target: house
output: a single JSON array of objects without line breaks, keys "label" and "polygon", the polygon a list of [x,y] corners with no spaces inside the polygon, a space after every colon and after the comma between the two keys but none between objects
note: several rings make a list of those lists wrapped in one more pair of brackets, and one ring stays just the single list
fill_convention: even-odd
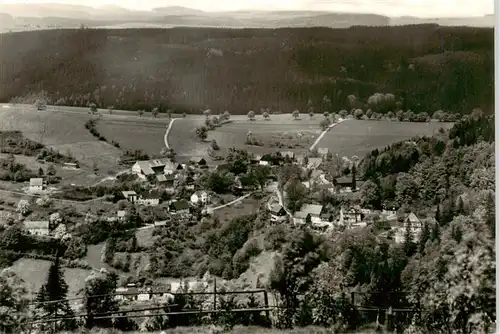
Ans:
[{"label": "house", "polygon": [[122,191],[122,195],[123,195],[125,199],[133,203],[135,203],[137,201],[138,197],[137,193],[134,191]]},{"label": "house", "polygon": [[174,201],[170,203],[169,209],[172,213],[179,214],[189,214],[189,210],[190,206],[189,207],[189,202],[185,200],[181,200],[177,201]]},{"label": "house", "polygon": [[304,187],[307,187],[305,188],[310,189],[311,185],[309,181],[305,181],[301,182]]},{"label": "house", "polygon": [[157,227],[161,227],[166,225],[169,221],[168,220],[165,220],[161,221],[154,221],[154,226]]},{"label": "house", "polygon": [[282,158],[288,158],[292,160],[294,159],[295,154],[291,151],[281,151],[280,154]]},{"label": "house", "polygon": [[39,236],[49,236],[50,232],[49,225],[49,221],[47,220],[43,220],[45,221],[25,221],[24,224],[24,228],[29,234]]},{"label": "house", "polygon": [[149,206],[155,206],[159,205],[160,200],[160,196],[159,192],[155,191],[151,191],[141,194],[141,195],[137,201],[138,204]]},{"label": "house", "polygon": [[284,208],[279,204],[274,204],[269,207],[269,211],[271,216],[271,221],[274,222],[280,222],[286,219],[287,215],[287,214]]},{"label": "house", "polygon": [[327,154],[328,156],[329,150],[328,148],[318,148],[317,151],[318,155],[322,158],[326,158]]},{"label": "house", "polygon": [[364,217],[363,212],[362,214],[361,209],[356,206],[354,206],[347,209],[341,208],[340,211],[340,218],[339,220],[340,224],[345,225],[349,225],[357,223],[362,221]]},{"label": "house", "polygon": [[250,160],[251,163],[254,164],[260,164],[260,162],[262,158],[262,156],[257,154],[254,155],[253,154]]},{"label": "house", "polygon": [[344,176],[346,177],[342,177],[334,179],[334,183],[333,183],[337,192],[343,193],[347,193],[352,192],[352,177],[348,177]]},{"label": "house", "polygon": [[31,178],[30,181],[29,190],[32,192],[40,192],[44,190],[45,186],[43,178]]},{"label": "house", "polygon": [[71,237],[71,235],[67,233],[67,230],[66,225],[61,223],[52,231],[52,234],[55,239],[63,239],[69,237]]},{"label": "house", "polygon": [[117,219],[120,221],[124,221],[126,216],[126,211],[124,210],[118,210],[117,213]]},{"label": "house", "polygon": [[189,161],[193,164],[197,165],[201,167],[202,166],[206,166],[206,160],[204,158],[200,157],[191,157]]},{"label": "house", "polygon": [[323,210],[323,206],[322,205],[310,204],[305,204],[301,207],[300,211],[305,212],[311,214],[311,217],[320,218],[320,216]]},{"label": "house", "polygon": [[317,158],[311,157],[312,158],[308,158],[307,168],[310,169],[318,169],[322,162],[322,160],[321,158]]},{"label": "house", "polygon": [[303,225],[309,222],[311,222],[311,214],[306,212],[301,211],[297,211],[293,216],[293,220],[294,224],[299,225]]},{"label": "house", "polygon": [[413,235],[415,235],[419,234],[422,229],[423,225],[421,221],[418,218],[412,211],[406,218],[404,221],[404,226],[405,230],[408,226]]},{"label": "house", "polygon": [[198,191],[194,193],[193,193],[190,198],[191,203],[196,204],[205,204],[208,202],[209,198],[209,196],[207,192],[205,191]]}]

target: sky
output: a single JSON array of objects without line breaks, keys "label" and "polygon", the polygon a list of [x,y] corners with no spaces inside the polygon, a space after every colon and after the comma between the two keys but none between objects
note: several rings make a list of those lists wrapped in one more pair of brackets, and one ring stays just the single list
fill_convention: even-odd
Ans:
[{"label": "sky", "polygon": [[5,3],[58,3],[82,5],[97,7],[111,4],[120,6],[128,9],[149,10],[154,7],[177,6],[183,6],[208,11],[257,10],[319,10],[349,12],[371,13],[392,16],[398,16],[441,17],[478,16],[494,13],[494,0],[23,0],[0,0],[0,4]]}]

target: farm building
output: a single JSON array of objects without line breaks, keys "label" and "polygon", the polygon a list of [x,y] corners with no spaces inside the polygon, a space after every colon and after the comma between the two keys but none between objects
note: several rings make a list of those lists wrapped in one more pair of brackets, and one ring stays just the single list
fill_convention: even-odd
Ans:
[{"label": "farm building", "polygon": [[335,187],[337,192],[344,193],[352,192],[352,186],[353,186],[351,177],[341,177],[334,180],[334,185]]},{"label": "farm building", "polygon": [[295,155],[294,152],[290,151],[281,151],[280,153],[281,157],[286,158],[292,159],[293,160]]},{"label": "farm building", "polygon": [[154,226],[157,227],[161,227],[166,225],[169,221],[168,220],[165,220],[161,221],[154,221]]},{"label": "farm building", "polygon": [[417,234],[421,231],[423,224],[413,212],[411,212],[404,221],[404,228],[406,229],[407,226],[409,226],[411,232],[416,235]]},{"label": "farm building", "polygon": [[324,158],[328,155],[329,151],[329,149],[327,148],[318,148],[317,151],[319,156],[323,158]]},{"label": "farm building", "polygon": [[189,214],[189,208],[190,208],[189,204],[190,203],[185,200],[181,200],[177,201],[172,201],[169,207],[169,208],[172,213],[179,214]]},{"label": "farm building", "polygon": [[40,192],[44,190],[45,186],[45,184],[43,178],[31,178],[29,188],[30,192]]},{"label": "farm building", "polygon": [[287,214],[284,208],[279,204],[275,204],[270,206],[269,210],[271,217],[271,221],[274,222],[280,222],[286,219]]},{"label": "farm building", "polygon": [[311,214],[306,212],[300,211],[299,211],[294,214],[293,219],[294,224],[299,225],[301,225],[311,222]]},{"label": "farm building", "polygon": [[131,203],[135,203],[137,201],[138,197],[137,193],[134,191],[122,191],[122,194],[126,200],[130,201]]},{"label": "farm building", "polygon": [[314,169],[312,170],[318,169],[322,162],[322,159],[320,158],[310,158],[308,159],[307,168],[310,169]]},{"label": "farm building", "polygon": [[49,222],[50,221],[47,220],[43,221],[25,221],[24,224],[24,228],[28,233],[32,235],[43,236],[49,236],[50,232],[49,226],[50,226]]},{"label": "farm building", "polygon": [[205,191],[198,191],[194,193],[193,193],[190,198],[191,203],[196,204],[206,204],[209,200],[209,194]]},{"label": "farm building", "polygon": [[261,155],[255,154],[251,156],[250,162],[253,164],[260,164],[262,157]]},{"label": "farm building", "polygon": [[323,212],[323,207],[322,205],[310,204],[303,204],[299,212],[301,216],[310,217],[305,220],[306,223],[310,222],[314,223],[318,223],[321,222],[321,215]]},{"label": "farm building", "polygon": [[126,211],[124,210],[118,210],[117,213],[117,219],[120,221],[124,221],[126,216]]},{"label": "farm building", "polygon": [[201,167],[202,166],[206,166],[206,160],[202,157],[191,157],[189,161],[193,164]]},{"label": "farm building", "polygon": [[132,172],[139,176],[140,178],[145,179],[149,176],[159,175],[166,174],[173,174],[173,173],[177,166],[169,159],[154,159],[156,160],[138,161],[132,166]]}]

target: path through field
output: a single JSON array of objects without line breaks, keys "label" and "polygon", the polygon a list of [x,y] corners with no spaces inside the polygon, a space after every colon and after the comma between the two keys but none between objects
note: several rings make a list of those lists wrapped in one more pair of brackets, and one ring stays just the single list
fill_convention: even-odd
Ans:
[{"label": "path through field", "polygon": [[168,141],[168,137],[170,133],[172,127],[176,119],[177,118],[172,118],[170,121],[170,122],[165,133],[164,138],[165,147],[168,149],[170,149],[169,143]]},{"label": "path through field", "polygon": [[323,131],[321,133],[315,141],[311,146],[309,149],[311,151],[313,150],[325,135],[327,132],[335,126],[344,121],[345,121],[344,119],[340,119],[339,121],[330,125]]},{"label": "path through field", "polygon": [[253,194],[253,192],[248,194],[247,194],[232,201],[216,207],[212,208],[208,207],[207,209],[207,213],[210,214],[217,210],[221,209],[228,206],[232,205],[243,200]]}]

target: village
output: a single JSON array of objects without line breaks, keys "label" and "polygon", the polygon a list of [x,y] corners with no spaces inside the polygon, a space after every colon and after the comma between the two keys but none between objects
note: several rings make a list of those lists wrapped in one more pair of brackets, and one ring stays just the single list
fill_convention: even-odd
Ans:
[{"label": "village", "polygon": [[[290,151],[283,151],[261,156],[233,149],[231,161],[214,166],[209,166],[203,157],[193,157],[186,163],[177,163],[167,158],[137,161],[132,165],[127,177],[135,180],[130,188],[119,192],[113,200],[116,211],[105,219],[109,222],[123,222],[127,220],[131,209],[148,207],[162,210],[163,214],[154,216],[152,220],[131,229],[160,229],[174,222],[196,220],[212,216],[221,208],[229,207],[250,196],[258,193],[264,212],[259,213],[266,217],[269,225],[283,224],[297,228],[305,228],[324,235],[352,229],[375,228],[379,231],[377,237],[391,240],[396,243],[403,243],[408,229],[416,240],[423,226],[423,221],[412,212],[402,215],[397,213],[397,208],[390,207],[379,210],[361,207],[358,203],[363,181],[356,176],[353,168],[348,169],[341,177],[332,178],[325,165],[332,159],[332,153],[326,148],[319,148],[306,155],[296,154]],[[165,302],[174,297],[170,293],[203,289],[212,289],[213,280],[207,276],[202,279],[180,280],[160,289],[149,287],[137,287],[135,283],[129,283],[116,289],[116,298],[123,301],[138,303],[153,300]],[[311,200],[312,196],[305,196],[293,211],[287,204],[289,183],[295,181],[285,180],[279,175],[283,168],[293,168],[303,175],[299,187],[308,192],[318,192],[322,194],[342,196],[346,200],[340,205],[322,204],[320,199]],[[23,220],[24,232],[37,237],[58,239],[71,238],[71,234],[58,213],[52,213],[47,220]],[[38,200],[48,200],[46,180],[42,177],[30,178],[28,193],[40,196]],[[220,186],[207,181],[213,175],[230,176],[230,185],[218,192],[228,192],[230,195],[225,202],[215,190],[219,190]],[[234,172],[241,162],[245,173]],[[249,174],[261,176],[249,181]]]}]

